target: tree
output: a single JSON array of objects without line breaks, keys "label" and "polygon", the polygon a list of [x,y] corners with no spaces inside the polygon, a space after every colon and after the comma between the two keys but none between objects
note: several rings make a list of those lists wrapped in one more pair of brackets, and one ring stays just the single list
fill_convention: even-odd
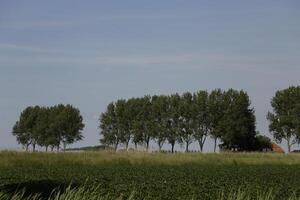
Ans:
[{"label": "tree", "polygon": [[127,101],[128,103],[128,112],[129,114],[127,116],[129,120],[128,125],[129,123],[129,126],[130,134],[132,138],[132,142],[133,142],[135,146],[135,150],[137,150],[138,143],[139,144],[143,142],[143,132],[142,117],[141,119],[142,113],[142,102],[141,98],[132,98]]},{"label": "tree", "polygon": [[151,96],[145,96],[141,98],[133,98],[126,100],[119,100],[115,103],[111,103],[108,107],[105,113],[101,114],[100,125],[103,137],[101,141],[108,145],[115,145],[116,149],[119,143],[124,143],[127,150],[130,140],[134,143],[136,150],[138,144],[144,145],[148,151],[150,141],[156,141],[160,150],[165,142],[169,142],[173,153],[176,142],[185,145],[185,151],[189,152],[189,145],[194,141],[199,142],[200,151],[202,151],[207,137],[211,136],[214,140],[214,151],[216,151],[217,140],[221,141],[221,148],[239,151],[248,151],[256,149],[257,140],[262,138],[256,138],[254,109],[250,107],[250,99],[246,92],[231,89],[225,92],[217,88],[210,93],[206,91],[199,91],[193,94],[187,92],[182,95],[174,94],[170,96],[157,95]]},{"label": "tree", "polygon": [[49,108],[41,107],[38,111],[38,116],[35,128],[34,129],[34,130],[39,137],[37,139],[37,144],[40,146],[44,146],[46,150],[47,151],[48,151],[48,147],[52,144],[48,141],[50,141],[48,138],[50,137],[49,132],[49,114],[50,110]]},{"label": "tree", "polygon": [[261,135],[257,130],[256,134],[254,146],[254,150],[257,151],[262,151],[267,150],[272,148],[270,147],[272,147],[270,138],[266,137],[267,136]]},{"label": "tree", "polygon": [[38,146],[45,147],[47,152],[49,145],[52,150],[56,146],[58,150],[61,142],[62,142],[65,150],[67,144],[70,144],[82,139],[82,135],[81,131],[84,127],[84,124],[82,122],[82,117],[79,110],[75,108],[70,105],[59,105],[51,107],[41,107],[37,106],[33,107],[27,107],[21,114],[19,119],[14,126],[12,133],[16,136],[17,140],[20,144],[24,145],[27,151],[31,144],[34,152],[37,144]]},{"label": "tree", "polygon": [[100,123],[101,133],[103,137],[100,141],[101,141],[101,143],[108,145],[113,145],[115,150],[117,150],[118,146],[121,141],[121,134],[120,136],[117,127],[117,122],[114,103],[110,103],[107,107],[107,108],[106,112],[102,113],[100,119]]},{"label": "tree", "polygon": [[283,140],[287,140],[288,152],[290,152],[293,145],[299,142],[300,134],[300,86],[296,87],[292,86],[283,90],[277,91],[275,95],[271,101],[271,105],[273,109],[273,113],[268,111],[267,118],[269,121],[269,129],[273,136],[276,141],[281,143]]},{"label": "tree", "polygon": [[168,108],[166,112],[166,138],[168,142],[171,146],[171,152],[174,153],[174,148],[176,141],[180,141],[179,133],[180,131],[179,121],[180,117],[179,109],[180,99],[180,95],[178,94],[174,94],[170,96],[167,99]]},{"label": "tree", "polygon": [[50,108],[53,112],[51,116],[52,118],[51,123],[49,126],[49,132],[47,133],[51,133],[51,137],[55,136],[56,140],[57,149],[58,151],[60,147],[60,143],[62,143],[64,152],[65,150],[67,145],[78,141],[82,139],[83,138],[82,133],[83,127],[84,129],[83,119],[81,115],[79,110],[68,104],[69,105],[67,105],[60,104],[51,108]]},{"label": "tree", "polygon": [[26,151],[31,144],[34,152],[35,151],[37,142],[39,136],[36,130],[38,115],[40,108],[39,106],[32,107],[30,106],[25,109],[21,114],[18,121],[15,124],[12,131],[13,135],[16,136],[18,143],[19,143],[25,146]]},{"label": "tree", "polygon": [[243,91],[238,91],[231,89],[224,93],[224,114],[219,123],[219,127],[222,131],[221,139],[223,143],[221,145],[222,148],[237,151],[251,151],[255,150],[255,143],[256,131],[255,122],[254,109],[250,107],[250,103],[249,96]]},{"label": "tree", "polygon": [[207,91],[200,91],[196,93],[195,93],[193,98],[194,98],[193,114],[195,118],[194,119],[195,126],[194,135],[195,140],[198,141],[201,153],[203,150],[204,144],[208,135],[209,135],[211,128],[210,115],[208,107],[208,99],[209,95]]},{"label": "tree", "polygon": [[222,131],[220,126],[220,122],[223,117],[224,113],[224,112],[223,91],[220,89],[216,89],[211,92],[208,99],[208,108],[210,124],[210,134],[214,141],[214,152],[216,152],[217,140],[221,138],[222,134]]},{"label": "tree", "polygon": [[126,145],[126,149],[127,151],[128,147],[130,139],[130,132],[127,115],[127,109],[128,111],[126,100],[122,99],[120,99],[115,103],[115,107],[116,125],[117,129],[120,140],[120,142],[124,143]]},{"label": "tree", "polygon": [[62,115],[61,128],[60,130],[62,138],[63,148],[65,152],[65,150],[67,145],[70,144],[74,143],[83,139],[82,131],[85,125],[83,123],[83,119],[80,113],[79,109],[75,108],[69,104],[64,107],[64,108],[61,114]]},{"label": "tree", "polygon": [[152,114],[151,97],[149,96],[143,96],[145,97],[141,98],[141,111],[140,116],[141,124],[142,138],[143,143],[146,145],[146,149],[148,152],[149,148],[150,140],[154,138],[153,123],[151,120]]},{"label": "tree", "polygon": [[195,122],[194,124],[193,109],[194,104],[193,99],[193,97],[191,93],[187,92],[182,95],[179,106],[179,122],[180,132],[179,132],[181,139],[185,144],[185,151],[188,152],[189,152],[189,146],[193,141],[193,133]]},{"label": "tree", "polygon": [[124,134],[123,139],[123,143],[125,143],[126,150],[128,150],[129,146],[129,143],[132,137],[133,131],[133,126],[132,122],[133,122],[135,117],[134,112],[134,101],[130,100],[127,101],[123,100],[125,105],[124,104],[123,120]]},{"label": "tree", "polygon": [[59,151],[61,140],[62,140],[61,133],[60,128],[61,130],[60,124],[62,119],[60,114],[62,110],[65,107],[62,105],[55,105],[55,106],[48,108],[48,125],[46,141],[44,142],[48,143],[51,148],[51,152],[56,146],[57,151]]},{"label": "tree", "polygon": [[19,121],[17,121],[13,127],[13,128],[12,132],[15,137],[17,138],[17,142],[20,144],[22,144],[25,148],[27,152],[30,144],[30,134],[22,129],[22,128]]},{"label": "tree", "polygon": [[166,136],[167,118],[167,114],[166,116],[167,110],[167,98],[169,97],[163,96],[153,96],[151,106],[152,106],[151,119],[153,135],[156,140],[159,147],[159,151],[161,151],[162,147],[166,140]]}]

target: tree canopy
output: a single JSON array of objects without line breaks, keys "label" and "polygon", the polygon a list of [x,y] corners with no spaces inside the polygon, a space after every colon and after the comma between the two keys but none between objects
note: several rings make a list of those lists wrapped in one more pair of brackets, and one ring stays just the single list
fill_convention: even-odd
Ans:
[{"label": "tree canopy", "polygon": [[149,147],[149,141],[156,141],[160,151],[165,143],[169,143],[174,151],[174,145],[177,143],[184,145],[187,153],[190,145],[194,140],[198,142],[200,151],[202,151],[207,137],[213,138],[216,146],[218,139],[221,143],[220,148],[235,151],[252,151],[256,150],[257,138],[255,122],[254,110],[251,106],[250,99],[246,92],[233,90],[224,91],[217,89],[210,92],[204,91],[200,91],[193,93],[188,92],[181,94],[146,96],[139,98],[133,98],[126,100],[118,100],[109,104],[105,112],[100,115],[100,126],[102,138],[101,143],[108,145],[113,145],[116,150],[120,144],[125,144],[127,149],[130,141],[136,145],[143,145],[147,150]]},{"label": "tree canopy", "polygon": [[271,101],[271,105],[274,111],[268,113],[267,118],[270,122],[269,127],[270,132],[273,134],[274,139],[278,142],[282,142],[282,140],[286,140],[288,148],[288,152],[290,152],[293,145],[300,142],[300,133],[300,86],[296,87],[292,86],[286,89],[277,91],[275,95]]},{"label": "tree canopy", "polygon": [[71,144],[80,140],[83,138],[81,130],[82,131],[84,127],[83,120],[79,110],[70,105],[64,105],[60,104],[52,107],[47,107],[33,106],[27,107],[20,115],[19,120],[14,124],[12,132],[14,136],[16,136],[18,143],[22,144],[28,150],[29,146],[32,146],[34,152],[36,149],[36,145],[43,147],[45,147],[48,151],[48,147],[55,148],[59,149],[62,144],[64,150],[68,144]]}]

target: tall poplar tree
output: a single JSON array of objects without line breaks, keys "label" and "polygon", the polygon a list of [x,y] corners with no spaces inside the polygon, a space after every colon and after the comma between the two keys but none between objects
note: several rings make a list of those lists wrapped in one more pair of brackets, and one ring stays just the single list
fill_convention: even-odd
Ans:
[{"label": "tall poplar tree", "polygon": [[222,129],[220,125],[220,123],[223,117],[224,113],[224,104],[223,100],[224,92],[220,89],[215,89],[210,93],[208,101],[208,107],[210,115],[210,134],[214,141],[214,152],[216,152],[217,143],[218,139],[220,139],[222,135]]},{"label": "tall poplar tree", "polygon": [[209,95],[207,91],[200,91],[194,94],[194,107],[193,105],[195,118],[194,122],[195,124],[194,137],[196,141],[198,141],[199,146],[202,153],[203,149],[206,140],[210,132],[211,128],[210,113],[209,114],[208,101]]},{"label": "tall poplar tree", "polygon": [[282,142],[283,139],[287,142],[288,152],[290,152],[294,144],[299,143],[300,133],[300,86],[293,86],[289,87],[289,88],[277,91],[275,95],[272,99],[271,104],[273,111],[268,113],[267,118],[270,122],[269,129],[273,135],[274,139],[278,142]]},{"label": "tall poplar tree", "polygon": [[194,118],[193,106],[194,106],[193,96],[191,93],[187,92],[182,95],[179,106],[179,116],[180,116],[179,120],[180,134],[181,140],[185,145],[185,151],[188,152],[189,152],[189,146],[193,141],[193,133],[195,123]]},{"label": "tall poplar tree", "polygon": [[224,114],[220,122],[219,127],[222,132],[221,139],[222,141],[221,148],[236,151],[253,151],[255,147],[256,137],[256,132],[254,110],[255,109],[251,108],[249,97],[246,92],[242,91],[238,91],[231,89],[224,93],[223,101],[225,106],[224,109]]}]

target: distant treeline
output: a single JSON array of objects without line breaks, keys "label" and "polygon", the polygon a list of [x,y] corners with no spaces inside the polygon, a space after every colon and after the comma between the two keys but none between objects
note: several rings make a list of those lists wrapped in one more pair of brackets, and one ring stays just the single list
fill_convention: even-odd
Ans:
[{"label": "distant treeline", "polygon": [[255,151],[270,147],[269,139],[256,133],[254,110],[250,106],[250,102],[249,97],[246,92],[233,90],[224,91],[217,89],[209,93],[206,91],[200,91],[193,93],[187,92],[181,95],[175,94],[168,96],[163,95],[145,96],[141,98],[133,98],[126,100],[122,99],[108,104],[106,111],[100,116],[100,125],[102,138],[101,143],[108,145],[113,145],[116,150],[119,144],[125,144],[127,149],[131,141],[134,144],[136,149],[138,144],[144,145],[148,149],[151,140],[156,142],[160,151],[165,143],[169,143],[173,153],[175,143],[184,144],[187,153],[189,150],[189,146],[193,141],[197,141],[201,152],[208,137],[214,138],[214,151],[216,151],[217,140],[221,141],[220,148],[225,149],[239,151]]},{"label": "distant treeline", "polygon": [[55,147],[59,149],[62,144],[64,150],[67,144],[71,144],[83,138],[81,130],[84,128],[83,120],[79,110],[70,105],[60,105],[62,104],[51,107],[39,107],[41,106],[28,107],[22,112],[19,119],[14,126],[12,131],[14,136],[16,136],[18,142],[24,146],[28,150],[29,146],[32,146],[34,152],[37,145],[45,147],[47,152],[49,146],[52,151]]},{"label": "distant treeline", "polygon": [[[208,137],[214,139],[214,152],[219,141],[221,149],[235,151],[259,151],[270,148],[270,139],[261,135],[256,131],[254,110],[251,106],[248,94],[244,91],[216,89],[210,92],[200,91],[193,93],[188,92],[181,94],[145,96],[140,98],[121,99],[110,103],[100,117],[99,125],[102,144],[111,146],[116,150],[121,143],[128,149],[130,143],[134,144],[135,148],[139,145],[149,148],[150,141],[156,142],[160,151],[165,143],[170,144],[172,153],[176,142],[185,146],[185,150],[189,152],[189,145],[194,141],[198,142],[201,152]],[[21,114],[12,131],[18,142],[28,149],[31,145],[34,151],[37,145],[47,148],[58,149],[63,145],[64,150],[67,145],[83,139],[82,132],[84,125],[79,110],[70,105],[60,105],[50,107],[28,107]],[[300,144],[300,87],[292,86],[283,90],[277,91],[271,102],[274,111],[267,114],[267,118],[270,122],[269,129],[276,142],[281,143],[284,139],[287,143],[289,153],[294,144]]]}]

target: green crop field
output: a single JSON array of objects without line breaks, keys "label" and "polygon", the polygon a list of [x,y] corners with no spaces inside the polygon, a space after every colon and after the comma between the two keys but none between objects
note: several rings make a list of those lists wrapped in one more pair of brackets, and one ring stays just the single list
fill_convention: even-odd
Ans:
[{"label": "green crop field", "polygon": [[[287,155],[279,154],[242,153],[202,154],[179,154],[137,153],[84,152],[80,153],[31,153],[1,152],[0,157],[0,199],[11,198],[12,194],[16,200],[18,195],[25,199],[34,199],[32,195],[39,195],[39,199],[46,199],[50,196],[58,195],[57,199],[188,199],[296,199],[300,196],[300,155],[294,154]],[[66,197],[66,193],[71,196]]]}]

